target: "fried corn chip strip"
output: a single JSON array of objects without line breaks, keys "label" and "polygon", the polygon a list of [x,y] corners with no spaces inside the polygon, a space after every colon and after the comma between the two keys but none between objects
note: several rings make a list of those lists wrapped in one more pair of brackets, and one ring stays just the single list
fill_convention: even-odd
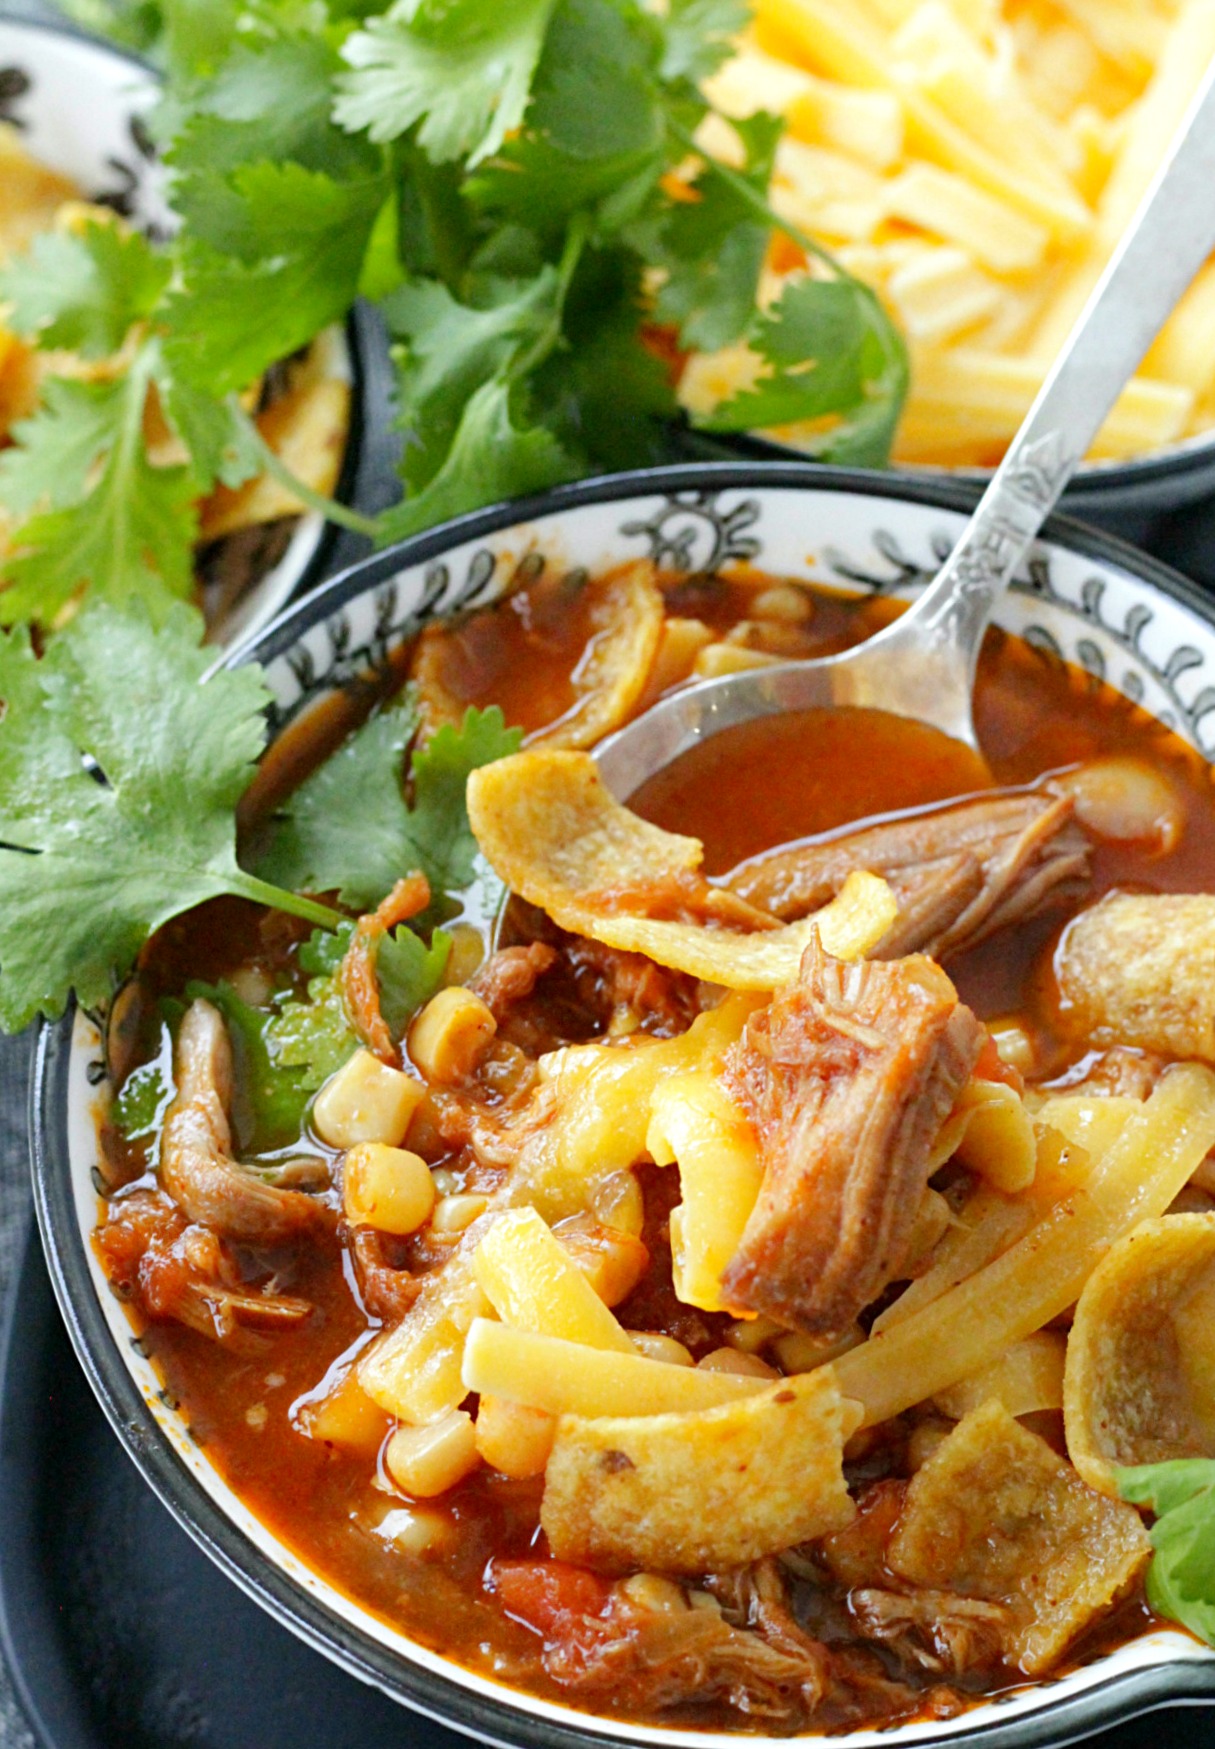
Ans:
[{"label": "fried corn chip strip", "polygon": [[1114,1245],[1089,1279],[1079,1300],[1068,1344],[1064,1389],[1065,1424],[1069,1454],[1078,1471],[1093,1488],[1117,1498],[1114,1473],[1117,1468],[1189,1458],[1215,1457],[1215,1214],[1183,1213],[1142,1222]]},{"label": "fried corn chip strip", "polygon": [[[574,674],[575,702],[564,715],[532,736],[532,743],[571,749],[588,748],[622,724],[634,710],[646,690],[664,634],[664,605],[649,562],[636,562],[606,578],[584,585],[591,592],[590,639]],[[450,684],[449,652],[455,632],[436,626],[427,630],[420,642],[413,671],[426,727],[431,733],[445,722],[460,725],[468,704],[480,701],[460,695]]]},{"label": "fried corn chip strip", "polygon": [[1047,1671],[1068,1643],[1123,1592],[1149,1556],[1148,1536],[1135,1509],[1094,1494],[1044,1440],[1025,1429],[994,1399],[967,1415],[911,1480],[904,1509],[887,1549],[887,1563],[897,1575],[912,1582],[1003,1605],[1010,1612],[1003,1646],[1004,1656],[1029,1676]]},{"label": "fried corn chip strip", "polygon": [[857,959],[871,950],[892,925],[898,911],[888,885],[876,876],[854,871],[832,903],[797,923],[751,933],[616,910],[613,894],[685,881],[699,869],[704,852],[698,840],[669,833],[645,822],[613,798],[588,754],[531,749],[482,768],[470,776],[467,793],[470,822],[481,849],[503,881],[564,928],[622,950],[641,953],[657,963],[733,989],[769,992],[793,980],[814,931],[828,953],[839,959]]},{"label": "fried corn chip strip", "polygon": [[548,1467],[540,1520],[557,1558],[612,1571],[653,1570],[693,1574],[736,1567],[847,1526],[856,1515],[842,1473],[843,1444],[858,1422],[859,1410],[842,1398],[830,1367],[777,1382],[768,1389],[734,1402],[699,1411],[621,1418],[561,1417]]}]

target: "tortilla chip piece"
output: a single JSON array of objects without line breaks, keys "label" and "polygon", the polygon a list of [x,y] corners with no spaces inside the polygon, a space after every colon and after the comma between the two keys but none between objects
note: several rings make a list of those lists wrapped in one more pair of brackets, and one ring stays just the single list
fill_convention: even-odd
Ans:
[{"label": "tortilla chip piece", "polygon": [[[589,748],[623,723],[632,714],[646,692],[664,634],[664,604],[649,561],[638,561],[600,580],[588,582],[590,637],[573,677],[575,700],[559,719],[529,736],[529,744],[571,749]],[[445,722],[460,725],[468,705],[479,701],[461,695],[451,684],[448,657],[452,633],[435,625],[422,634],[413,668],[426,730],[431,733]]]},{"label": "tortilla chip piece", "polygon": [[1068,1344],[1064,1388],[1065,1423],[1069,1453],[1078,1471],[1091,1486],[1116,1498],[1115,1469],[1187,1458],[1215,1458],[1215,1214],[1187,1213],[1144,1221],[1116,1243],[1092,1274],[1078,1302]]},{"label": "tortilla chip piece", "polygon": [[1215,1062],[1215,895],[1112,893],[1079,915],[1065,932],[1055,961],[1060,992],[1068,1006],[1068,1021],[1082,1034],[1096,1041],[1131,1045],[1173,1057]]},{"label": "tortilla chip piece", "polygon": [[616,907],[614,894],[685,881],[699,869],[704,851],[698,840],[665,832],[643,820],[612,797],[589,754],[532,749],[481,768],[469,777],[467,795],[470,824],[481,848],[503,881],[564,928],[622,950],[641,953],[657,963],[738,990],[775,990],[796,977],[803,953],[816,931],[829,954],[842,959],[859,958],[877,944],[896,919],[897,908],[886,882],[857,870],[829,905],[794,924],[751,932],[636,914]]},{"label": "tortilla chip piece", "polygon": [[708,1410],[644,1417],[587,1419],[562,1415],[547,1470],[540,1520],[557,1558],[613,1572],[641,1569],[695,1574],[738,1566],[845,1527],[856,1515],[842,1472],[843,1444],[858,1422],[856,1407],[842,1398],[831,1367],[781,1381],[758,1393]]},{"label": "tortilla chip piece", "polygon": [[[297,479],[320,495],[331,496],[337,487],[350,421],[351,387],[346,381],[322,375],[291,387],[257,416],[257,425],[264,440]],[[287,487],[267,473],[261,473],[234,489],[219,485],[201,505],[199,539],[208,542],[246,527],[304,513],[306,507]]]},{"label": "tortilla chip piece", "polygon": [[1135,1508],[1095,1493],[1043,1439],[1023,1428],[1000,1403],[991,1400],[965,1417],[914,1476],[886,1557],[892,1571],[912,1583],[1006,1606],[1010,1614],[1003,1638],[1003,1655],[1029,1676],[1045,1674],[1080,1630],[1118,1599],[1139,1572],[1151,1549],[1147,1533]]},{"label": "tortilla chip piece", "polygon": [[37,234],[51,228],[61,205],[77,196],[79,191],[72,181],[34,159],[26,150],[16,129],[9,123],[0,123],[0,261],[29,246]]}]

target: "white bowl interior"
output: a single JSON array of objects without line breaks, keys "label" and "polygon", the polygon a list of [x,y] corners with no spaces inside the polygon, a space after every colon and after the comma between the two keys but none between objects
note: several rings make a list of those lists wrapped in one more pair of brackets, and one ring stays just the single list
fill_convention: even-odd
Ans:
[{"label": "white bowl interior", "polygon": [[[963,521],[962,513],[891,498],[832,490],[793,490],[765,487],[639,497],[578,507],[463,544],[372,587],[307,631],[289,651],[270,662],[267,675],[283,722],[346,682],[418,627],[420,607],[427,617],[496,598],[529,553],[560,569],[581,566],[592,572],[641,556],[695,571],[746,559],[775,574],[838,584],[851,580],[906,592],[952,543]],[[1215,628],[1186,606],[1118,565],[1042,542],[998,612],[999,624],[1112,683],[1210,756],[1215,752]],[[80,1014],[75,1023],[70,1079],[69,1144],[75,1206],[97,1296],[116,1347],[168,1443],[213,1501],[265,1557],[340,1618],[412,1662],[535,1717],[586,1725],[586,1715],[508,1689],[420,1647],[349,1600],[274,1538],[229,1489],[160,1398],[162,1381],[131,1343],[131,1325],[108,1289],[88,1241],[99,1208],[90,1173],[97,1152],[93,1119],[100,1040],[93,1022]],[[1058,1681],[978,1706],[957,1719],[851,1734],[846,1741],[856,1748],[946,1739],[1097,1688],[1111,1677],[1181,1661],[1211,1662],[1215,1656],[1181,1633],[1161,1629]],[[623,1741],[737,1749],[738,1736],[596,1719],[597,1731]]]}]

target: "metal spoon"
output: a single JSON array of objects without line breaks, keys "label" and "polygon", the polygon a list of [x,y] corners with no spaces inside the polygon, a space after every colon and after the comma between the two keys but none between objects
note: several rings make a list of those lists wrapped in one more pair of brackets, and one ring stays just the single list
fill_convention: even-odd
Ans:
[{"label": "metal spoon", "polygon": [[605,782],[622,800],[685,751],[715,734],[761,716],[830,705],[874,708],[922,721],[978,751],[971,706],[975,669],[983,635],[994,606],[1124,386],[1215,243],[1215,65],[1193,101],[1168,155],[949,558],[910,611],[861,645],[839,654],[726,676],[676,693],[603,742],[594,754]]}]

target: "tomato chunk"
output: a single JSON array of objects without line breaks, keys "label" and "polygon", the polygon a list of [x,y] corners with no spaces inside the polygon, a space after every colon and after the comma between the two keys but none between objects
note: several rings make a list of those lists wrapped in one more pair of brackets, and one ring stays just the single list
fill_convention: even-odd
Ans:
[{"label": "tomato chunk", "polygon": [[613,1590],[607,1581],[578,1566],[552,1559],[535,1561],[497,1560],[491,1563],[487,1576],[490,1586],[500,1599],[506,1612],[543,1636],[548,1643],[591,1645],[612,1632],[607,1618]]}]

